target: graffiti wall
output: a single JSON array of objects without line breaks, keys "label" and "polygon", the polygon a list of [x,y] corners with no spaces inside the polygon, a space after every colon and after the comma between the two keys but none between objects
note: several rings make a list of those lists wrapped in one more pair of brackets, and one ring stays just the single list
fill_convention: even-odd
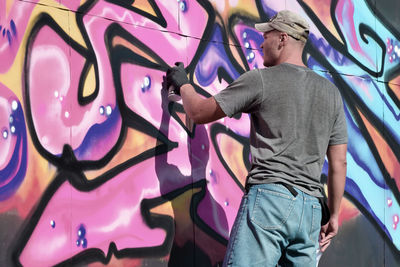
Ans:
[{"label": "graffiti wall", "polygon": [[[398,266],[400,262],[400,163],[400,33],[398,12],[400,5],[397,1],[347,0],[208,0],[0,0],[0,266],[221,266],[229,234],[237,211],[249,165],[249,116],[243,114],[204,125],[195,125],[186,117],[181,103],[170,103],[161,89],[164,72],[177,61],[183,61],[196,90],[205,97],[215,94],[247,70],[263,67],[260,46],[263,37],[254,29],[254,23],[267,20],[279,10],[290,9],[305,16],[311,25],[310,37],[302,57],[307,66],[336,84],[343,97],[349,133],[347,180],[340,218],[340,233],[320,260],[320,266]],[[321,180],[326,181],[327,168],[325,163]]]}]

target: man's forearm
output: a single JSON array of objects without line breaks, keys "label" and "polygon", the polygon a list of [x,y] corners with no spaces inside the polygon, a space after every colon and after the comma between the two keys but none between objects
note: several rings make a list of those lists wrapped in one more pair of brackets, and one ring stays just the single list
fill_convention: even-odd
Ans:
[{"label": "man's forearm", "polygon": [[346,158],[347,148],[347,144],[337,145],[329,146],[327,153],[329,166],[328,175],[328,205],[330,210],[331,216],[338,217],[339,213],[340,205],[341,201],[344,191],[346,177],[347,163]]},{"label": "man's forearm", "polygon": [[183,105],[184,109],[186,113],[195,123],[200,124],[206,123],[217,120],[221,118],[226,116],[218,105],[213,97],[205,98],[196,92],[194,88],[191,84],[184,84],[180,89]]},{"label": "man's forearm", "polygon": [[201,101],[202,101],[202,97],[195,91],[194,87],[190,84],[184,84],[180,89],[180,91],[182,99],[183,106],[186,113],[190,118],[196,122],[196,120],[195,115],[200,113],[201,112],[198,107]]},{"label": "man's forearm", "polygon": [[328,204],[330,212],[332,217],[338,217],[339,213],[340,206],[344,191],[346,176],[346,163],[344,162],[342,163],[336,163],[335,166],[332,164],[330,164],[328,174]]}]

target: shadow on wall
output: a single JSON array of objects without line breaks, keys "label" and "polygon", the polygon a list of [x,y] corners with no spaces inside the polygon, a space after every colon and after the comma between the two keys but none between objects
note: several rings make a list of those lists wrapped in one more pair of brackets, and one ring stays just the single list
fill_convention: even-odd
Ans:
[{"label": "shadow on wall", "polygon": [[400,260],[400,256],[397,250],[383,238],[381,234],[377,232],[375,227],[362,215],[359,215],[341,226],[337,235],[326,252],[322,256],[318,266],[323,267],[354,266],[383,267],[381,266],[390,267],[398,266]]},{"label": "shadow on wall", "polygon": [[[191,174],[187,176],[183,174],[177,166],[168,163],[168,153],[156,153],[155,164],[157,176],[159,180],[161,196],[169,196],[172,188],[178,188],[184,184],[188,184],[191,188],[185,193],[181,193],[179,199],[174,199],[175,196],[170,199],[172,207],[174,220],[174,232],[171,250],[168,262],[168,266],[214,266],[221,265],[226,250],[227,240],[215,231],[215,227],[223,228],[224,232],[229,232],[228,225],[225,213],[219,204],[214,199],[208,190],[206,179],[206,168],[209,161],[209,140],[207,132],[204,125],[193,125],[187,117],[186,119],[186,128],[188,135],[188,155],[190,160]],[[162,116],[160,128],[160,133],[168,136],[171,114],[175,114],[174,119],[179,119],[176,115],[176,111],[183,111],[182,105],[168,101],[167,94],[167,89],[161,90],[162,98]]]}]

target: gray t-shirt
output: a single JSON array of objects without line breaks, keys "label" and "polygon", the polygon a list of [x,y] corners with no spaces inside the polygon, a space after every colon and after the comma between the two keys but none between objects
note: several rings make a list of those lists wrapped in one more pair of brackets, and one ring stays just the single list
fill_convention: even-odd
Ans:
[{"label": "gray t-shirt", "polygon": [[347,131],[342,98],[337,88],[329,81],[307,68],[286,63],[263,69],[256,69],[245,73],[214,97],[226,115],[230,117],[240,112],[249,113],[251,117],[250,146],[251,158],[251,167],[247,179],[247,184],[274,183],[280,182],[291,185],[313,196],[322,196],[322,186],[320,182],[321,172],[328,145],[347,144]]}]

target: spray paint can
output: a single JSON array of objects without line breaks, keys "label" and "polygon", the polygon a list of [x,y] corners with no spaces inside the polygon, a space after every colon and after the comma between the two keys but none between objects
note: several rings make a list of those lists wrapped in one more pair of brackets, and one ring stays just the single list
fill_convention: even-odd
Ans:
[{"label": "spray paint can", "polygon": [[176,102],[181,100],[181,96],[177,93],[177,91],[173,85],[170,85],[168,89],[168,100],[171,101]]}]

